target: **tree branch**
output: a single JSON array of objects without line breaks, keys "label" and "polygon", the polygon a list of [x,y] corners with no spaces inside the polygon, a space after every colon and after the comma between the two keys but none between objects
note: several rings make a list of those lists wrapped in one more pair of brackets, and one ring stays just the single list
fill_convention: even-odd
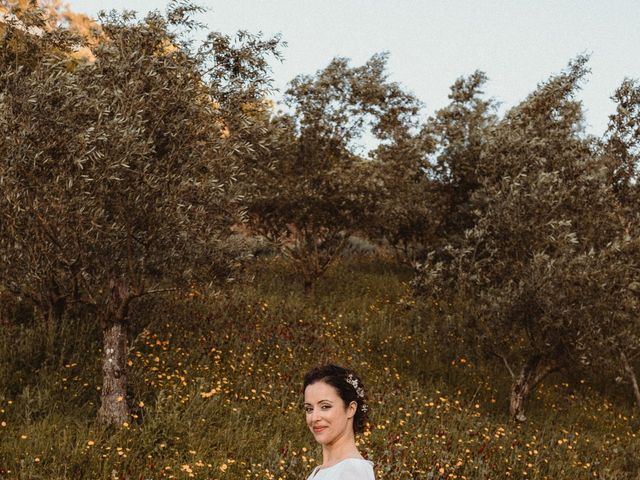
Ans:
[{"label": "tree branch", "polygon": [[508,371],[512,379],[516,379],[516,376],[509,363],[506,357],[506,356],[503,355],[491,350],[490,353],[502,360],[502,361],[504,365]]}]

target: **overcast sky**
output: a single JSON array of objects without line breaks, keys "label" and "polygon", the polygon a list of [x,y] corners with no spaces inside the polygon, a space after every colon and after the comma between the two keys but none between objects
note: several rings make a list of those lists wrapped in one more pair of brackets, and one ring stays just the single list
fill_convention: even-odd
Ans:
[{"label": "overcast sky", "polygon": [[[198,4],[209,10],[199,18],[211,29],[230,34],[240,29],[272,35],[280,33],[287,44],[282,63],[273,63],[274,85],[283,91],[287,82],[299,73],[313,73],[327,65],[334,56],[348,57],[356,64],[361,64],[376,52],[390,51],[389,71],[391,79],[399,82],[425,103],[425,116],[447,104],[449,87],[456,78],[480,68],[490,77],[485,91],[508,108],[521,100],[542,81],[563,69],[571,58],[582,53],[591,54],[590,67],[592,72],[580,95],[586,109],[587,132],[601,135],[615,106],[609,97],[625,77],[640,78],[640,0],[292,0],[198,0]],[[69,0],[72,10],[94,15],[101,9],[132,9],[142,13],[155,9],[164,11],[168,2],[163,0]]]}]

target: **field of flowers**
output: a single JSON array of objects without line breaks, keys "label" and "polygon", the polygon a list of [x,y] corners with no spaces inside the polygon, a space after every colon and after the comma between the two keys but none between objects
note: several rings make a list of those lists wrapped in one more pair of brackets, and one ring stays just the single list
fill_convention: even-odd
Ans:
[{"label": "field of flowers", "polygon": [[640,478],[640,421],[626,389],[588,378],[553,376],[541,387],[528,407],[528,421],[517,425],[507,420],[508,378],[497,365],[476,362],[450,338],[438,336],[438,319],[416,309],[410,294],[410,272],[380,260],[352,259],[335,266],[311,298],[303,294],[289,270],[278,260],[265,260],[250,271],[247,280],[224,293],[208,294],[195,290],[185,298],[148,299],[133,310],[134,328],[129,359],[133,418],[120,429],[105,429],[95,422],[100,386],[100,331],[81,315],[55,327],[29,324],[5,328],[0,346],[0,479],[136,479],[187,478],[302,480],[321,459],[320,451],[305,426],[301,406],[301,376],[310,367],[329,360],[357,369],[366,382],[372,409],[370,428],[359,439],[360,450],[375,462],[378,479],[635,479]]}]

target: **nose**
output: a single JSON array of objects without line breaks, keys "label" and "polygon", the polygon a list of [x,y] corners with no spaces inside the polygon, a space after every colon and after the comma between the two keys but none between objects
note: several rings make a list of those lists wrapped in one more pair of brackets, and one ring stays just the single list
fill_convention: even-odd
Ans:
[{"label": "nose", "polygon": [[311,413],[310,412],[310,416],[309,420],[312,425],[320,418],[320,413],[318,409],[313,409]]}]

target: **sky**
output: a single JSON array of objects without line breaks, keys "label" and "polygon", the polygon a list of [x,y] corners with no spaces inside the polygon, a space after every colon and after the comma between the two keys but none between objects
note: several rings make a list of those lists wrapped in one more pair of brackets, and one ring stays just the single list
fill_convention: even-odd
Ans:
[{"label": "sky", "polygon": [[[377,52],[388,51],[390,55],[388,65],[389,77],[417,96],[425,104],[424,119],[447,104],[450,85],[459,77],[482,69],[487,75],[486,95],[500,102],[502,111],[520,102],[541,82],[564,69],[570,60],[580,54],[589,54],[591,73],[578,97],[586,109],[586,132],[600,135],[605,131],[608,117],[616,108],[610,97],[625,77],[640,79],[640,1],[635,0],[242,0],[198,0],[197,4],[206,8],[207,12],[198,17],[209,29],[229,34],[244,30],[269,36],[280,34],[288,46],[282,50],[284,60],[271,62],[274,86],[284,92],[287,82],[299,74],[312,74],[326,66],[336,56],[351,58],[353,66],[361,64]],[[165,11],[169,0],[67,0],[72,10],[95,16],[99,10],[130,9],[142,14],[150,10]]]}]

